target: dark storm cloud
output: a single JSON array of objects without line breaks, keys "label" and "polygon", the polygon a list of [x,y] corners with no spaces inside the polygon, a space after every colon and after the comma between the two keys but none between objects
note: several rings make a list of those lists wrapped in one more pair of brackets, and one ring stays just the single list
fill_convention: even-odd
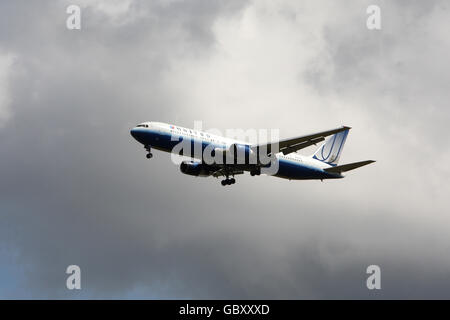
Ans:
[{"label": "dark storm cloud", "polygon": [[[181,261],[184,253],[176,254],[177,246],[171,251],[156,249],[152,228],[156,233],[160,226],[153,220],[182,211],[183,204],[170,209],[171,188],[166,191],[167,198],[159,202],[164,185],[171,176],[141,178],[143,167],[131,175],[125,167],[135,166],[127,160],[127,154],[141,149],[129,136],[129,127],[149,117],[169,121],[173,112],[163,90],[161,73],[171,60],[183,55],[193,56],[207,52],[212,41],[210,28],[216,14],[239,9],[238,3],[194,2],[188,7],[182,2],[170,4],[139,2],[134,10],[151,13],[148,17],[138,18],[125,26],[118,26],[92,7],[83,11],[83,29],[78,33],[70,33],[65,27],[65,3],[44,2],[34,6],[20,1],[15,6],[10,2],[4,3],[3,14],[28,16],[32,12],[36,13],[33,19],[12,20],[2,29],[1,46],[4,51],[15,55],[10,93],[13,98],[10,107],[13,112],[10,120],[2,129],[1,139],[3,148],[1,189],[4,218],[2,235],[6,244],[18,252],[18,264],[26,265],[28,286],[20,293],[24,296],[54,296],[66,290],[60,289],[65,277],[64,268],[71,263],[80,264],[87,279],[97,279],[87,294],[114,295],[116,290],[123,294],[138,284],[154,285],[155,297],[164,294],[165,287],[172,286],[157,270],[165,270],[173,255]],[[133,239],[134,230],[140,225],[144,225],[144,239]],[[131,269],[122,266],[123,261],[133,261]],[[137,223],[133,215],[139,216],[145,220]],[[171,171],[172,165],[160,164]]]},{"label": "dark storm cloud", "polygon": [[[269,5],[236,1],[131,1],[129,7],[105,8],[100,1],[81,3],[83,18],[81,31],[67,31],[65,24],[67,2],[2,1],[0,13],[0,57],[13,56],[7,77],[10,115],[0,129],[2,156],[0,164],[1,226],[2,257],[0,261],[3,297],[290,298],[357,298],[448,297],[448,230],[444,213],[449,208],[444,198],[446,169],[436,172],[437,160],[425,160],[417,147],[449,157],[449,150],[442,138],[448,113],[448,64],[443,60],[450,47],[441,29],[448,19],[445,2],[382,2],[383,30],[377,33],[365,29],[365,5],[358,1],[336,9],[331,2],[295,7],[295,3]],[[357,123],[348,155],[349,162],[370,154],[380,160],[373,169],[359,172],[345,180],[321,184],[314,182],[297,183],[262,177],[257,181],[241,177],[234,188],[223,189],[215,180],[182,176],[167,155],[159,153],[149,164],[142,149],[129,135],[129,128],[142,120],[158,120],[192,126],[190,120],[208,116],[207,123],[243,123],[254,120],[252,109],[216,108],[208,90],[200,91],[208,108],[193,103],[196,86],[219,80],[225,70],[219,59],[230,56],[219,50],[228,44],[223,24],[235,22],[239,27],[248,14],[271,26],[275,33],[265,35],[268,41],[285,36],[285,22],[314,16],[291,34],[302,33],[307,25],[316,37],[325,44],[316,48],[315,42],[298,51],[313,51],[306,67],[287,61],[298,74],[299,87],[310,87],[326,100],[334,98],[344,107],[314,110],[302,105],[285,110],[290,116],[286,126],[296,134],[309,113],[324,119],[340,113]],[[82,269],[82,292],[70,292],[65,289],[65,267],[77,263]],[[366,266],[377,263],[382,269],[382,292],[370,292],[365,288]],[[267,127],[282,118],[279,108],[260,106]],[[274,63],[283,50],[274,53],[267,43],[252,60],[273,54]],[[265,95],[258,83],[248,82],[245,91]],[[244,49],[258,43],[249,35]],[[232,96],[238,105],[243,98]],[[310,127],[324,127],[319,121]],[[192,69],[202,77],[192,77]],[[369,124],[366,132],[360,127]]]}]

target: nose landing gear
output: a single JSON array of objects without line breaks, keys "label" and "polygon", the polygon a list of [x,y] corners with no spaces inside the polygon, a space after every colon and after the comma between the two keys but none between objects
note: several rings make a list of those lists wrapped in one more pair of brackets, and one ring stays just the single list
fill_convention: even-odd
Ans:
[{"label": "nose landing gear", "polygon": [[146,145],[145,148],[148,153],[147,153],[146,157],[147,159],[151,159],[153,156],[153,154],[151,152],[151,147],[150,145]]}]

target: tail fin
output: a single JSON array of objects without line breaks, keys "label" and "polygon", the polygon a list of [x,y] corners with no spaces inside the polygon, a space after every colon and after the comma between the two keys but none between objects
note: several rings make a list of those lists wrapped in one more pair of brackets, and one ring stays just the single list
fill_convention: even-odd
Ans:
[{"label": "tail fin", "polygon": [[316,151],[312,157],[317,160],[324,162],[333,166],[337,165],[348,134],[350,129],[348,126],[348,129],[335,134],[327,139],[325,143],[321,145],[317,151]]}]

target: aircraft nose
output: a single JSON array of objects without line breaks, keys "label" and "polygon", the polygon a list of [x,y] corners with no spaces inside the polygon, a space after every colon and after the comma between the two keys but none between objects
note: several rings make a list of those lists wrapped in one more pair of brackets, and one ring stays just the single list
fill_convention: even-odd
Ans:
[{"label": "aircraft nose", "polygon": [[142,134],[141,130],[138,129],[140,128],[134,128],[130,130],[130,133],[133,138],[140,142],[141,142]]},{"label": "aircraft nose", "polygon": [[131,129],[130,132],[131,136],[136,140],[141,143],[144,143],[145,137],[145,132],[143,132],[142,128],[134,127],[136,128]]},{"label": "aircraft nose", "polygon": [[131,136],[136,139],[136,130],[137,132],[136,128],[132,128],[130,131]]}]

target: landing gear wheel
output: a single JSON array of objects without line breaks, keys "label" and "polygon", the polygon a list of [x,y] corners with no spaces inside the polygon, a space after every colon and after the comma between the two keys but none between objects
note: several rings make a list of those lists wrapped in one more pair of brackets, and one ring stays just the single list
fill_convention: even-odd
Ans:
[{"label": "landing gear wheel", "polygon": [[229,179],[228,178],[221,181],[222,186],[229,185],[231,185],[235,183],[237,181],[233,178]]},{"label": "landing gear wheel", "polygon": [[148,152],[146,156],[148,158],[146,159],[150,159],[154,156],[153,155],[151,152],[151,147],[150,145],[146,145],[145,148],[147,152]]}]

